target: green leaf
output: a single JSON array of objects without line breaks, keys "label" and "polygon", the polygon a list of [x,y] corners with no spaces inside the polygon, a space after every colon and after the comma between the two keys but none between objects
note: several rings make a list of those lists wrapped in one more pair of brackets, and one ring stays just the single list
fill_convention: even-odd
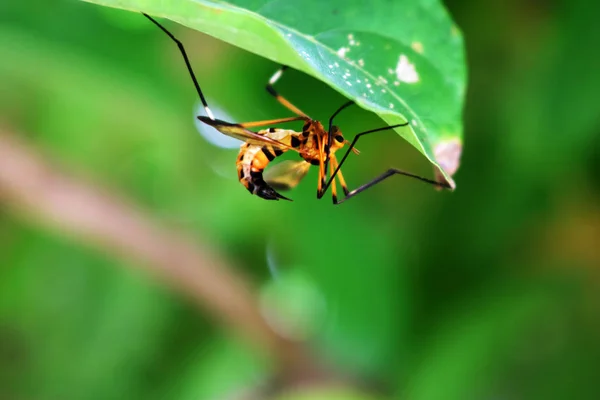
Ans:
[{"label": "green leaf", "polygon": [[183,0],[176,2],[145,0],[84,0],[108,6],[146,13],[170,19],[277,62],[305,72],[326,83],[364,108],[376,113],[390,125],[409,122],[409,126],[395,129],[398,133],[428,158],[430,162],[440,170],[442,176],[454,187],[451,176],[458,168],[462,145],[462,125],[461,118],[466,75],[462,37],[457,27],[453,24],[440,2],[435,0],[374,1],[346,0],[314,1],[310,0],[238,0],[228,1]]}]

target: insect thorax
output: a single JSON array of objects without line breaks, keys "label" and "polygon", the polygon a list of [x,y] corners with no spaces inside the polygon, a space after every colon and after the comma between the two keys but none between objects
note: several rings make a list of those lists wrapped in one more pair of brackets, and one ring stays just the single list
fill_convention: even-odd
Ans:
[{"label": "insect thorax", "polygon": [[[323,146],[323,150],[327,146],[329,137],[327,132],[319,121],[315,121],[314,120],[306,123],[303,128],[303,131],[300,137],[301,138],[300,155],[308,162],[314,165],[318,165],[320,159],[325,152],[321,153],[320,146]],[[344,146],[344,140],[340,130],[336,127],[332,127],[332,133],[333,137],[329,153],[331,155]]]}]

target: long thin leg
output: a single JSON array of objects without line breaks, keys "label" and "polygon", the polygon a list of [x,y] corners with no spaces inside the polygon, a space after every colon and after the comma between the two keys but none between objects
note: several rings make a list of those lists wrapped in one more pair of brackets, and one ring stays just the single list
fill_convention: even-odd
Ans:
[{"label": "long thin leg", "polygon": [[[360,133],[355,136],[349,147],[335,170],[333,176],[335,177],[338,173],[341,167],[356,144],[358,140],[361,136],[376,132],[383,131],[396,128],[396,127],[405,126],[409,123],[404,123],[406,124],[401,124],[384,127],[371,130]],[[323,186],[322,191],[317,194],[317,198],[319,199],[323,196],[330,185],[333,178],[330,178],[328,182]]]},{"label": "long thin leg", "polygon": [[[348,101],[336,110],[332,115],[329,120],[328,129],[327,133],[328,133],[327,145],[326,149],[325,170],[325,175],[327,175],[328,166],[329,162],[330,150],[332,144],[333,138],[332,131],[334,118],[343,110],[351,105],[356,104],[352,101]],[[336,167],[331,167],[334,168]]]},{"label": "long thin leg", "polygon": [[[338,203],[337,199],[337,195],[336,182],[334,178],[332,181],[331,189],[332,187],[332,196],[333,204],[337,204]],[[333,172],[334,172],[333,168],[335,168],[335,163],[333,159],[331,161],[332,165],[331,176],[333,176]],[[339,177],[341,174],[337,176]]]},{"label": "long thin leg", "polygon": [[[341,169],[337,172],[336,178],[339,180],[345,195],[347,196],[349,193],[349,189],[348,191],[347,185],[343,176]],[[338,163],[337,159],[335,155],[331,155],[332,176],[338,167]]]},{"label": "long thin leg", "polygon": [[[398,174],[414,178],[433,185],[445,188],[450,188],[450,186],[446,183],[439,182],[396,169],[390,169],[370,182],[348,193],[346,197],[339,201],[338,204],[350,198],[387,178],[387,177]],[[364,135],[408,125],[408,123],[375,129],[360,133],[355,136],[348,149],[342,158],[329,181],[322,187],[322,192],[318,194],[318,198],[322,197],[334,178],[339,172],[341,167],[354,147],[359,138]]]},{"label": "long thin leg", "polygon": [[283,73],[288,67],[287,66],[283,66],[275,72],[270,78],[266,87],[267,92],[273,96],[284,106],[290,110],[294,113],[306,119],[311,119],[307,115],[282,96],[275,90],[274,85],[281,77]]},{"label": "long thin leg", "polygon": [[172,39],[177,45],[184,59],[185,63],[198,94],[200,98],[204,108],[207,114],[211,120],[215,120],[214,116],[209,108],[206,100],[201,90],[187,55],[185,49],[183,45],[178,39],[159,23],[147,14],[141,13]]},{"label": "long thin leg", "polygon": [[317,140],[317,146],[319,150],[319,165],[318,184],[317,197],[319,193],[321,193],[322,189],[325,184],[326,177],[324,169],[324,165],[323,148],[324,143],[323,139],[319,136],[318,135],[316,136]]},{"label": "long thin leg", "polygon": [[393,168],[391,168],[371,181],[351,191],[343,198],[334,204],[340,204],[345,201],[364,191],[389,177],[397,174],[410,177],[415,178],[433,185],[439,186],[450,189],[450,185],[425,178],[403,171]]}]

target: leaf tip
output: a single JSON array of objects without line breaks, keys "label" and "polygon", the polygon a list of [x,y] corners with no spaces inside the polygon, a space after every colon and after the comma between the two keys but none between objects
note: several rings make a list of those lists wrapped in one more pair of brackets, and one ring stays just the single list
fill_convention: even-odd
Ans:
[{"label": "leaf tip", "polygon": [[454,180],[450,178],[455,174],[459,167],[462,150],[462,144],[460,140],[456,138],[453,138],[441,141],[434,146],[434,155],[438,165],[443,171],[438,168],[435,169],[436,180],[442,182],[444,181],[449,184],[453,191],[456,187]]}]

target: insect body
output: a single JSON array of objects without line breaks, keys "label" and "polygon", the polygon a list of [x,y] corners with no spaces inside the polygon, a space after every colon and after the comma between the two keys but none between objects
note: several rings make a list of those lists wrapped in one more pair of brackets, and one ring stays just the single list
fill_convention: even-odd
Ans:
[{"label": "insect body", "polygon": [[[264,179],[263,172],[269,163],[282,154],[288,149],[266,144],[262,145],[263,146],[246,143],[241,146],[236,165],[239,179],[242,184],[247,188],[249,192],[267,200],[289,199],[275,191]],[[296,132],[291,130],[277,129],[271,129],[260,131],[258,133],[296,149],[300,146],[300,135]]]},{"label": "insect body", "polygon": [[[289,199],[275,191],[293,188],[302,180],[311,165],[318,166],[319,170],[317,188],[317,198],[321,199],[331,185],[334,204],[338,204],[354,196],[393,175],[405,175],[444,188],[451,188],[447,183],[435,181],[393,168],[389,169],[369,182],[349,192],[340,168],[351,152],[359,153],[354,146],[359,138],[368,134],[408,125],[407,123],[378,128],[357,134],[351,143],[344,139],[339,128],[333,124],[334,118],[343,110],[354,103],[348,102],[341,106],[331,117],[327,129],[318,121],[311,118],[278,93],[273,86],[281,77],[287,67],[280,68],[270,79],[266,87],[269,94],[296,116],[271,120],[242,123],[232,123],[216,119],[209,108],[194,73],[182,43],[150,16],[143,14],[176,43],[183,57],[207,116],[198,116],[199,120],[224,134],[241,140],[245,142],[241,147],[236,163],[239,181],[251,193],[268,200]],[[302,131],[272,128],[256,131],[249,128],[281,124],[296,121],[303,121]],[[266,169],[270,162],[287,151],[297,152],[302,160],[296,161],[284,161]],[[345,195],[340,201],[337,197],[336,178],[339,182]],[[349,145],[339,163],[334,153],[347,145]],[[331,164],[330,176],[327,178],[329,164]]]},{"label": "insect body", "polygon": [[[303,160],[295,162],[285,161],[270,169],[266,183],[263,177],[263,171],[270,162],[287,151],[287,147],[266,144],[261,146],[247,143],[241,146],[237,162],[238,177],[241,183],[252,193],[266,199],[289,199],[276,192],[272,185],[284,190],[293,188],[306,174],[310,165],[320,165],[323,155],[324,144],[327,139],[326,132],[319,121],[309,121],[304,125],[302,133],[291,130],[269,128],[258,133],[277,141],[299,152]],[[330,159],[334,159],[334,153],[346,143],[341,134],[337,133],[334,137],[334,141],[330,149]],[[348,192],[340,172],[339,178],[343,184],[344,191]],[[321,178],[320,185],[324,187],[325,183]]]},{"label": "insect body", "polygon": [[[241,146],[237,161],[238,179],[251,193],[268,200],[289,199],[277,192],[272,186],[283,190],[290,189],[297,185],[306,174],[311,165],[319,166],[318,193],[324,192],[326,186],[325,159],[330,160],[332,164],[332,194],[334,202],[338,202],[333,170],[339,166],[334,153],[348,143],[343,137],[339,128],[334,126],[332,130],[333,141],[330,147],[327,142],[329,135],[320,122],[307,117],[301,132],[291,130],[271,128],[256,132],[270,142],[262,142],[251,139]],[[216,122],[206,117],[198,117],[204,122],[214,127],[221,132],[234,136],[240,136],[244,128],[240,125],[234,125],[220,121]],[[289,150],[297,151],[302,161],[285,161],[270,168],[265,179],[263,172],[269,163]],[[341,171],[337,171],[337,177],[346,195],[349,193]],[[353,152],[359,152],[352,147]]]}]

